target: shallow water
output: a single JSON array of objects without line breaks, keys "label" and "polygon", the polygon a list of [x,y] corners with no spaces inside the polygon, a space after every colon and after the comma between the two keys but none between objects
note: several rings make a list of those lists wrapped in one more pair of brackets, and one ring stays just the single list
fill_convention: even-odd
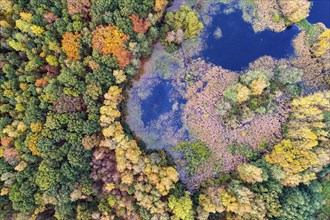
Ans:
[{"label": "shallow water", "polygon": [[324,23],[327,28],[330,28],[330,0],[313,0],[313,5],[311,9],[309,17],[306,19],[310,22],[314,24],[315,23],[321,22]]},{"label": "shallow water", "polygon": [[151,94],[146,100],[142,100],[141,104],[142,112],[142,120],[146,126],[147,125],[150,124],[151,121],[156,120],[163,114],[172,110],[172,107],[173,103],[170,99],[171,90],[171,86],[168,81],[164,80],[159,83],[159,84],[152,88],[151,93]]},{"label": "shallow water", "polygon": [[[268,55],[278,59],[287,57],[294,54],[294,49],[291,42],[295,35],[299,34],[299,30],[297,27],[293,26],[282,32],[278,33],[268,30],[257,33],[254,32],[251,25],[245,22],[242,17],[242,11],[237,10],[229,15],[223,14],[216,14],[213,18],[212,25],[205,30],[209,35],[205,38],[207,47],[201,54],[204,59],[212,63],[223,67],[230,70],[237,71],[241,70],[247,67],[249,63],[264,55]],[[220,39],[216,39],[213,35],[214,31],[219,27],[222,32],[222,36]]]}]

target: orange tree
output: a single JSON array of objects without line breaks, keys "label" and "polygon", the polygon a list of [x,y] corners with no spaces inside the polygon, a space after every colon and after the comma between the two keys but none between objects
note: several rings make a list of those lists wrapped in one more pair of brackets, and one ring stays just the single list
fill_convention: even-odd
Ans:
[{"label": "orange tree", "polygon": [[130,36],[124,33],[115,26],[111,25],[107,25],[109,26],[100,26],[95,29],[92,34],[93,35],[92,40],[92,47],[104,55],[113,55],[117,58],[118,64],[118,66],[122,69],[126,67],[130,62],[132,54],[125,48],[125,44],[124,43],[130,39]]},{"label": "orange tree", "polygon": [[64,34],[62,40],[62,49],[63,51],[70,60],[78,60],[80,59],[79,50],[81,35],[77,33],[68,32]]},{"label": "orange tree", "polygon": [[134,14],[129,17],[132,20],[133,24],[133,28],[135,33],[140,33],[145,34],[148,30],[151,24],[150,23],[147,19],[143,20],[145,19],[141,19],[136,15]]}]

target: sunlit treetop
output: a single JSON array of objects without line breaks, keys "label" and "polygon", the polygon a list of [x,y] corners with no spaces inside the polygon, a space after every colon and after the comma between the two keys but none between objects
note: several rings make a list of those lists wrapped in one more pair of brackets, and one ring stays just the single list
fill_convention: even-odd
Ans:
[{"label": "sunlit treetop", "polygon": [[131,58],[131,54],[130,53],[126,48],[125,42],[127,42],[130,38],[130,36],[124,33],[115,26],[113,25],[109,25],[107,26],[98,26],[93,32],[92,44],[93,48],[100,52],[101,54],[106,55],[113,55],[117,58],[119,67],[122,68],[126,67],[130,62]]}]

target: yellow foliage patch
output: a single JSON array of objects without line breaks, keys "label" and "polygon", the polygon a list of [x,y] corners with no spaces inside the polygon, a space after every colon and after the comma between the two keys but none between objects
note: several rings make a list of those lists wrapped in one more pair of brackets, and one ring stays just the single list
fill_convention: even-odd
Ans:
[{"label": "yellow foliage patch", "polygon": [[155,0],[155,4],[154,5],[153,10],[157,12],[161,12],[164,11],[166,6],[167,6],[168,2],[167,0]]},{"label": "yellow foliage patch", "polygon": [[318,40],[313,46],[312,50],[314,54],[316,57],[320,57],[326,54],[326,52],[329,56],[330,50],[330,29],[326,29],[319,37]]},{"label": "yellow foliage patch", "polygon": [[251,91],[250,90],[250,89],[243,85],[239,83],[238,85],[237,83],[237,99],[238,103],[242,103],[248,100],[250,96]]},{"label": "yellow foliage patch", "polygon": [[[117,165],[116,167],[121,176],[121,190],[127,190],[134,185],[135,191],[135,197],[138,204],[146,209],[153,214],[157,213],[160,214],[164,213],[168,208],[166,203],[160,200],[161,196],[166,196],[178,180],[178,172],[172,167],[166,167],[154,164],[150,158],[140,150],[135,140],[130,140],[123,130],[121,123],[116,119],[121,116],[117,108],[120,103],[123,99],[122,93],[122,89],[117,86],[111,86],[108,91],[104,96],[104,104],[100,109],[101,117],[100,117],[103,135],[106,138],[100,142],[100,147],[108,147],[111,149],[115,149],[115,154]],[[117,199],[118,206],[125,207],[124,198]],[[116,186],[107,184],[107,190],[111,190]],[[138,178],[134,177],[139,174]]]},{"label": "yellow foliage patch", "polygon": [[20,17],[25,21],[29,23],[32,21],[32,14],[31,13],[21,12],[20,13]]},{"label": "yellow foliage patch", "polygon": [[115,70],[114,69],[113,74],[116,80],[116,83],[119,84],[125,81],[126,80],[126,76],[123,70]]},{"label": "yellow foliage patch", "polygon": [[30,136],[28,143],[28,147],[30,150],[32,154],[32,155],[39,156],[41,155],[39,151],[37,149],[36,145],[38,141],[38,134],[32,134],[34,135]]},{"label": "yellow foliage patch", "polygon": [[264,90],[267,86],[267,83],[265,79],[259,78],[257,79],[252,81],[250,85],[252,95],[261,95]]},{"label": "yellow foliage patch", "polygon": [[32,25],[30,28],[30,29],[34,35],[35,34],[36,36],[40,36],[46,31],[41,27],[36,25]]}]

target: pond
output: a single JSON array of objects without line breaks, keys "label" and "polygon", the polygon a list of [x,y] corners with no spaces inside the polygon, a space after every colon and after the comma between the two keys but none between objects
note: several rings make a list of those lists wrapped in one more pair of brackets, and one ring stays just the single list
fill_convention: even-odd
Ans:
[{"label": "pond", "polygon": [[164,80],[159,83],[159,84],[154,86],[151,91],[151,95],[146,99],[141,102],[141,108],[143,109],[142,116],[142,120],[145,125],[149,125],[151,121],[157,120],[161,115],[172,110],[172,106],[173,104],[170,99],[171,90],[171,86],[168,81]]},{"label": "pond", "polygon": [[284,31],[278,33],[268,30],[256,33],[253,31],[252,26],[244,21],[242,17],[242,11],[236,10],[237,11],[230,14],[224,14],[224,13],[213,15],[213,21],[211,26],[207,28],[206,33],[213,33],[220,28],[222,35],[218,40],[213,34],[209,34],[205,40],[207,47],[202,53],[201,56],[206,60],[212,63],[234,71],[242,70],[244,68],[251,62],[262,56],[267,55],[271,56],[277,59],[284,58],[294,53],[294,49],[291,42],[295,35],[299,34],[299,30],[296,26],[290,27]]},{"label": "pond", "polygon": [[330,28],[330,0],[313,0],[312,2],[313,4],[309,17],[306,19],[310,22],[314,24],[315,23],[321,22],[325,24],[327,28]]},{"label": "pond", "polygon": [[[143,74],[139,80],[133,81],[133,88],[128,91],[129,95],[129,99],[127,103],[127,111],[128,113],[126,121],[135,134],[143,140],[148,149],[153,149],[157,150],[166,149],[177,144],[179,140],[188,139],[188,132],[183,128],[183,124],[181,120],[181,106],[185,105],[185,100],[173,86],[172,80],[161,77],[163,75],[163,71],[153,66],[153,71],[148,71]],[[156,61],[153,60],[158,53],[164,53],[163,49],[156,49],[150,63],[154,66]]]}]

